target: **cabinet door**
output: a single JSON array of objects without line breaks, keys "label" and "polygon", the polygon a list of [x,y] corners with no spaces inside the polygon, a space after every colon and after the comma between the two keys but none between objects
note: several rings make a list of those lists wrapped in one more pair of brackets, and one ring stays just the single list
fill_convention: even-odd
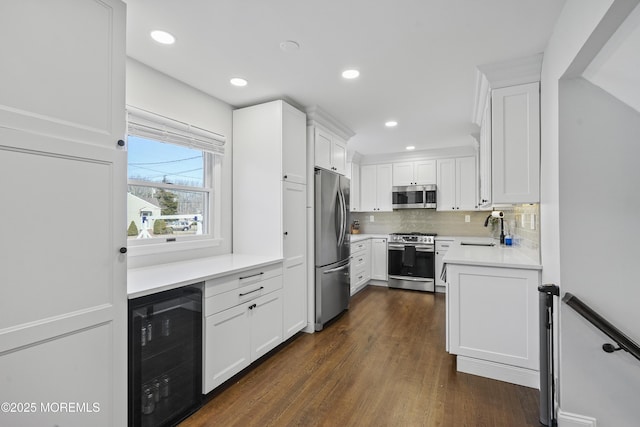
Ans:
[{"label": "cabinet door", "polygon": [[283,303],[284,337],[285,341],[307,325],[307,296],[306,261],[306,186],[292,183],[284,183],[284,191],[283,226],[284,230],[283,243],[284,262],[283,267]]},{"label": "cabinet door", "polygon": [[540,124],[539,101],[539,83],[528,84],[497,89],[492,92],[492,138],[492,191],[493,203],[539,203],[540,155]]},{"label": "cabinet door", "polygon": [[205,318],[205,323],[203,393],[207,393],[249,365],[251,361],[251,331],[250,318],[248,314],[248,304],[243,304]]},{"label": "cabinet door", "polygon": [[323,168],[328,170],[332,170],[332,135],[329,133],[317,127],[316,126],[315,131],[314,145],[315,163],[317,167]]},{"label": "cabinet door", "polygon": [[351,193],[350,198],[350,208],[352,212],[356,212],[360,211],[360,165],[356,163],[351,163],[351,174],[350,189]]},{"label": "cabinet door", "polygon": [[360,181],[360,210],[364,212],[370,212],[377,209],[377,173],[375,165],[367,165],[365,166],[361,166],[360,173],[361,180]]},{"label": "cabinet door", "polygon": [[491,177],[492,173],[491,154],[491,119],[490,98],[487,96],[487,103],[485,107],[481,125],[480,135],[479,162],[480,195],[478,203],[483,207],[490,207],[492,202],[491,189],[492,181]]},{"label": "cabinet door", "polygon": [[278,290],[254,300],[252,305],[250,305],[251,327],[251,358],[253,362],[283,342],[283,320],[282,291]]},{"label": "cabinet door", "polygon": [[537,370],[539,366],[538,313],[538,301],[537,288],[539,280],[539,271],[531,270],[455,265],[448,265],[450,348],[451,353],[504,364]]},{"label": "cabinet door", "polygon": [[98,412],[43,414],[4,413],[0,415],[2,425],[127,425],[127,313],[126,258],[120,251],[126,245],[126,151],[116,143],[125,136],[125,4],[119,0],[34,2],[19,0],[3,0],[0,30],[2,66],[0,85],[0,190],[3,207],[0,211],[0,223],[4,224],[0,255],[0,388],[3,402],[59,402],[63,399],[100,403]]},{"label": "cabinet door", "polygon": [[392,186],[406,186],[415,184],[414,177],[414,162],[403,162],[401,163],[393,163],[393,169]]},{"label": "cabinet door", "polygon": [[456,158],[456,209],[465,210],[474,210],[478,208],[477,203],[477,199],[478,189],[477,184],[476,161],[475,157]]},{"label": "cabinet door", "polygon": [[333,170],[338,173],[342,175],[346,175],[347,153],[347,143],[334,136],[333,138],[332,151],[332,162]]},{"label": "cabinet door", "polygon": [[376,204],[379,211],[392,211],[392,167],[391,163],[386,165],[377,165],[376,170]]},{"label": "cabinet door", "polygon": [[455,210],[456,206],[456,166],[455,159],[443,159],[441,160],[437,160],[437,210],[442,211],[446,211]]},{"label": "cabinet door", "polygon": [[387,261],[387,239],[383,238],[372,239],[371,274],[371,279],[387,281],[388,280]]},{"label": "cabinet door", "polygon": [[427,161],[419,161],[415,162],[414,167],[414,179],[416,184],[421,185],[436,184],[437,181],[436,176],[436,160],[429,160]]},{"label": "cabinet door", "polygon": [[290,105],[280,100],[282,104],[282,137],[283,175],[283,179],[287,181],[305,184],[306,180],[306,115]]}]

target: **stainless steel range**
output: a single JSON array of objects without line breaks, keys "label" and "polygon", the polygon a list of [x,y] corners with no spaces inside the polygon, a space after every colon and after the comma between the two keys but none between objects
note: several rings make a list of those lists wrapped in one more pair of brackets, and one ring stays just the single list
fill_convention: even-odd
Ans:
[{"label": "stainless steel range", "polygon": [[389,238],[388,251],[388,287],[393,288],[398,288],[434,292],[435,288],[435,233],[392,233]]}]

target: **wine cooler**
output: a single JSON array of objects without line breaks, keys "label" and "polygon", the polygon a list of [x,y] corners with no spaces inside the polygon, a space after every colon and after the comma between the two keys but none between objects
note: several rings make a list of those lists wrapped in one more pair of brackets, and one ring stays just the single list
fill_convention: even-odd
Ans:
[{"label": "wine cooler", "polygon": [[128,414],[130,427],[157,427],[174,425],[200,407],[202,396],[202,284],[197,284],[129,300],[129,347],[129,403]]}]

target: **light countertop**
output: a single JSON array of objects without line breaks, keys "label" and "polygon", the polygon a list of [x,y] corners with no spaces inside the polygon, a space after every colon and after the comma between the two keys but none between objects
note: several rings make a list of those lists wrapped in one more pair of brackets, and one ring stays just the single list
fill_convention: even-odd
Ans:
[{"label": "light countertop", "polygon": [[390,236],[387,234],[351,234],[350,240],[351,242],[355,242],[367,239],[374,238],[387,238]]},{"label": "light countertop", "polygon": [[239,254],[228,254],[218,256],[196,259],[127,270],[127,291],[129,299],[137,298],[155,293],[177,288],[211,279],[228,275],[280,262],[282,258],[277,257]]},{"label": "light countertop", "polygon": [[[456,239],[448,250],[443,259],[443,263],[448,264],[476,265],[481,266],[513,268],[541,270],[542,266],[537,258],[531,255],[532,252],[516,246],[507,246],[501,245],[492,239],[488,238],[482,238],[462,237]],[[496,243],[495,246],[469,246],[461,245],[461,242],[484,242],[492,240]]]}]

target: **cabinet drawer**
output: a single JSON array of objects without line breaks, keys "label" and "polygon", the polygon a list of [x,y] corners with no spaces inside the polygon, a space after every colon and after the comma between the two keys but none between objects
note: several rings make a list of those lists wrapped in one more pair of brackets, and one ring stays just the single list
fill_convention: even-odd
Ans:
[{"label": "cabinet drawer", "polygon": [[355,271],[351,274],[350,281],[350,285],[353,289],[354,288],[358,287],[370,280],[370,276],[367,272],[366,268],[362,269],[358,269],[352,271]]},{"label": "cabinet drawer", "polygon": [[354,254],[358,252],[363,251],[370,249],[371,241],[368,239],[360,241],[351,244],[351,250],[352,254]]},{"label": "cabinet drawer", "polygon": [[230,308],[235,306],[255,299],[261,296],[282,288],[282,275],[272,277],[237,288],[231,290],[205,299],[204,316],[208,316]]},{"label": "cabinet drawer", "polygon": [[352,255],[351,267],[354,271],[355,270],[361,269],[369,265],[369,254],[365,252],[362,253]]},{"label": "cabinet drawer", "polygon": [[436,241],[435,246],[436,251],[443,251],[445,252],[452,246],[453,242],[454,241]]},{"label": "cabinet drawer", "polygon": [[214,279],[208,280],[205,283],[205,290],[204,294],[205,298],[230,291],[230,290],[235,289],[256,283],[273,277],[282,275],[282,263],[276,263],[271,265],[245,271]]}]

